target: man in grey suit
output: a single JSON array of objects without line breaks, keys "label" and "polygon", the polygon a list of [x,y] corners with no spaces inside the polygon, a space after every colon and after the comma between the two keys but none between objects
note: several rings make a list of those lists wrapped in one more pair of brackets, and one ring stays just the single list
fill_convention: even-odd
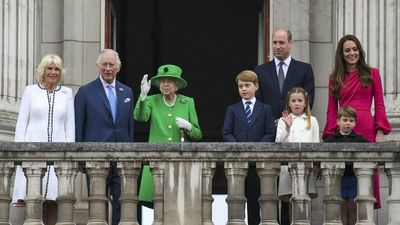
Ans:
[{"label": "man in grey suit", "polygon": [[[267,63],[262,64],[255,67],[255,71],[258,76],[259,82],[259,89],[256,96],[260,100],[271,107],[275,120],[275,125],[285,109],[285,104],[288,91],[294,87],[301,87],[308,92],[310,107],[312,108],[314,97],[315,88],[314,83],[314,74],[310,64],[296,60],[290,56],[290,52],[292,45],[292,34],[288,29],[282,28],[277,28],[272,35],[272,46],[274,57],[274,59]],[[282,202],[281,223],[283,225],[289,225],[288,203]],[[254,209],[255,213],[249,214],[249,225],[259,224],[260,220],[259,215],[259,204]],[[257,190],[251,191],[251,193],[255,193],[254,199],[258,199],[259,195],[259,189]],[[252,176],[257,176],[256,174]]]},{"label": "man in grey suit", "polygon": [[[100,76],[93,81],[81,87],[78,91],[75,98],[75,114],[76,142],[133,142],[133,94],[132,89],[116,80],[117,73],[120,71],[121,63],[117,52],[110,49],[105,49],[98,55],[97,64]],[[107,187],[113,197],[112,204],[113,208],[112,225],[118,225],[120,218],[120,204],[119,200],[120,194],[120,179],[115,164],[111,165],[107,179]]]}]

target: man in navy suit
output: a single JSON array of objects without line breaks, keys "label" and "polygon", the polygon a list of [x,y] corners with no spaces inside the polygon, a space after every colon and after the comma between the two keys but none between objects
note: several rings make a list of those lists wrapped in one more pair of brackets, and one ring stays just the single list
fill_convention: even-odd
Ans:
[{"label": "man in navy suit", "polygon": [[[273,114],[276,120],[280,118],[285,108],[286,97],[289,90],[294,87],[301,87],[308,92],[309,96],[310,107],[312,107],[314,98],[314,74],[310,64],[298,61],[291,57],[290,52],[292,45],[292,35],[290,31],[286,29],[280,28],[275,30],[272,37],[272,46],[274,57],[274,59],[267,63],[255,67],[255,71],[259,79],[259,89],[256,96],[261,101],[271,106]],[[279,72],[282,67],[283,77],[282,90],[280,89]],[[280,65],[282,61],[282,66]]]},{"label": "man in navy suit", "polygon": [[[120,71],[121,63],[117,52],[110,49],[105,49],[98,55],[97,64],[100,76],[93,81],[81,87],[78,91],[75,98],[75,112],[76,142],[133,142],[133,94],[132,89],[116,80],[117,73]],[[120,218],[120,204],[119,200],[120,194],[120,179],[115,164],[112,164],[107,179],[107,187],[110,187],[110,192],[113,197],[112,204],[113,208],[112,225],[118,225]]]},{"label": "man in navy suit", "polygon": [[[271,106],[273,114],[275,118],[275,125],[285,109],[285,104],[288,91],[294,87],[301,87],[308,92],[310,107],[312,108],[314,97],[315,86],[314,85],[314,76],[312,68],[310,64],[298,61],[291,57],[290,52],[292,45],[292,34],[288,29],[280,28],[275,30],[272,36],[272,46],[274,57],[274,59],[267,63],[256,66],[255,71],[259,77],[260,86],[256,96],[261,101]],[[287,203],[282,202],[281,221],[281,225],[290,225],[289,219],[288,207]]]},{"label": "man in navy suit", "polygon": [[[274,125],[274,118],[272,114],[271,109],[268,105],[256,100],[255,94],[259,87],[257,75],[253,71],[245,70],[238,75],[236,79],[240,96],[243,97],[241,101],[228,107],[227,110],[224,122],[223,132],[223,140],[226,142],[273,142],[275,139],[275,133],[276,129]],[[248,224],[260,224],[260,207],[258,201],[260,194],[260,181],[257,175],[255,164],[250,164],[245,182],[245,195],[247,199]]]}]

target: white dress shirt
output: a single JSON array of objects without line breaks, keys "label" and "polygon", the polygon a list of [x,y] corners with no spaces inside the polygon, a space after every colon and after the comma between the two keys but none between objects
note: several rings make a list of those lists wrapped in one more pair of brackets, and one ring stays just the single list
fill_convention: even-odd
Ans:
[{"label": "white dress shirt", "polygon": [[253,104],[251,104],[249,105],[252,113],[253,111],[256,100],[256,99],[255,97],[251,98],[253,99],[247,100],[243,98],[242,97],[242,101],[244,108],[245,111],[246,109],[246,105],[247,107],[246,102],[249,101]]},{"label": "white dress shirt", "polygon": [[[292,59],[290,55],[288,58],[287,58],[283,61],[284,63],[282,66],[284,73],[285,79],[287,74],[288,68]],[[279,71],[280,65],[279,65],[281,61],[275,57],[274,56],[274,61],[276,65],[276,70],[277,74],[275,75],[279,76]]]}]

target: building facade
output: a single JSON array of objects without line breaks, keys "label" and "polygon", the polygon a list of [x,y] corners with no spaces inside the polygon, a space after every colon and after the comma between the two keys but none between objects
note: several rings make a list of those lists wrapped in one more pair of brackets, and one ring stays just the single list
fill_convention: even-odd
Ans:
[{"label": "building facade", "polygon": [[[108,16],[108,8],[118,1],[100,0],[23,0],[17,1],[7,0],[0,2],[0,81],[0,141],[12,141],[20,100],[25,86],[35,83],[35,67],[43,56],[49,53],[56,53],[63,58],[67,72],[64,83],[75,91],[82,85],[98,77],[95,62],[98,53],[107,45],[116,46],[117,37],[112,38],[118,26],[111,26],[106,21],[116,21]],[[338,41],[344,34],[355,34],[361,41],[367,54],[367,60],[369,64],[380,69],[387,112],[394,131],[385,139],[394,140],[399,139],[400,109],[399,91],[400,85],[399,77],[400,63],[399,32],[400,6],[396,0],[363,1],[357,0],[348,1],[340,0],[323,1],[313,0],[287,0],[283,1],[265,0],[259,14],[258,63],[268,59],[271,54],[269,44],[272,31],[278,27],[286,27],[292,31],[294,44],[292,54],[295,58],[311,63],[314,69],[316,85],[316,97],[313,112],[323,129],[326,113],[328,76],[333,68],[334,52]],[[120,23],[125,18],[117,17]]]},{"label": "building facade", "polygon": [[[124,23],[124,17],[110,17],[110,8],[115,1],[103,0],[0,0],[0,141],[13,141],[20,100],[25,86],[35,83],[35,68],[43,56],[49,53],[56,53],[63,58],[67,73],[63,83],[76,91],[80,86],[98,77],[95,61],[102,48],[117,46],[116,30],[123,26],[111,26],[117,23]],[[258,18],[257,63],[263,63],[272,53],[269,47],[272,31],[278,27],[285,27],[290,29],[293,35],[293,43],[292,56],[297,59],[311,63],[314,70],[316,86],[316,94],[313,113],[317,118],[322,129],[325,122],[328,94],[328,77],[333,68],[334,54],[338,40],[345,34],[355,34],[361,41],[367,54],[367,63],[380,69],[383,86],[386,109],[393,129],[392,133],[385,137],[387,141],[400,140],[400,35],[400,5],[397,0],[378,0],[374,1],[354,0],[331,0],[327,1],[313,0],[263,0]],[[202,1],[206,8],[215,6],[211,2]],[[231,6],[221,5],[221,13]],[[138,89],[134,96],[138,97]]]}]

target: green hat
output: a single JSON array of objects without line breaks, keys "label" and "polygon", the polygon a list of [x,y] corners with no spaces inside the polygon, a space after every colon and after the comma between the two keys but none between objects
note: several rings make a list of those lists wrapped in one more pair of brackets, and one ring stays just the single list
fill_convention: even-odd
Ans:
[{"label": "green hat", "polygon": [[159,85],[160,79],[165,78],[172,78],[176,80],[177,80],[178,89],[179,88],[184,88],[187,86],[187,82],[182,78],[181,79],[182,70],[181,68],[175,65],[169,64],[165,64],[167,65],[163,65],[158,68],[158,72],[156,76],[155,76],[150,79],[152,84],[157,87],[159,87]]}]

